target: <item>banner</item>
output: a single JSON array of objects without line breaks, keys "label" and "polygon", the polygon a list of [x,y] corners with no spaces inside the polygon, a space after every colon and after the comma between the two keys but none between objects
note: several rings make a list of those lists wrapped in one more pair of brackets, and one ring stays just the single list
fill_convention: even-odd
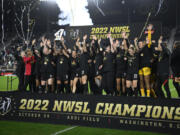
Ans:
[{"label": "banner", "polygon": [[147,131],[157,132],[176,133],[180,132],[180,100],[176,99],[159,99],[128,97],[105,96],[83,95],[74,95],[69,94],[65,95],[49,94],[36,94],[30,93],[8,92],[0,92],[0,120],[10,120],[32,122],[34,122],[60,124],[77,125],[95,127],[108,128],[119,129]]},{"label": "banner", "polygon": [[[65,28],[65,31],[63,35],[65,36],[66,40],[72,44],[73,43],[72,40],[74,40],[78,37],[83,37],[83,35],[87,34],[90,39],[92,39],[92,35],[96,35],[97,38],[105,39],[107,34],[110,32],[113,38],[116,39],[120,39],[122,38],[121,34],[124,30],[126,32],[129,37],[129,39],[133,41],[135,37],[139,37],[144,26],[144,23],[134,23],[132,24],[114,24],[110,25],[108,24],[88,26],[74,26]],[[160,36],[162,31],[162,27],[160,22],[155,22],[151,24],[155,25],[154,26],[155,32],[153,35],[153,39],[159,39]],[[145,35],[143,30],[143,36],[141,37],[145,38]]]}]

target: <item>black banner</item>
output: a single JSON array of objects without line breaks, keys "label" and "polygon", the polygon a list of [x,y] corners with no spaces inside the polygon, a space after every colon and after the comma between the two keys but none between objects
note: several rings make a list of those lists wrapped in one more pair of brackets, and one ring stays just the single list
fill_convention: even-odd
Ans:
[{"label": "black banner", "polygon": [[[145,24],[143,23],[134,23],[132,24],[116,24],[108,25],[104,24],[102,25],[84,26],[77,26],[69,27],[65,28],[65,32],[64,35],[68,41],[76,39],[77,37],[81,37],[82,38],[86,33],[92,40],[92,35],[96,35],[97,38],[105,39],[106,38],[108,33],[110,32],[113,38],[116,39],[121,39],[121,32],[124,31],[129,35],[129,39],[132,40],[134,40],[135,37],[139,37],[143,28]],[[158,39],[161,34],[162,30],[162,28],[161,23],[157,22],[155,22],[153,23],[155,31],[155,32],[153,35],[153,39]],[[143,37],[145,37],[144,31],[143,33]]]},{"label": "black banner", "polygon": [[180,132],[180,100],[176,99],[159,99],[127,97],[102,96],[82,95],[69,95],[41,94],[26,93],[12,92],[0,92],[0,120],[10,120],[32,122],[34,122],[60,124],[76,125],[96,127],[107,128],[121,129],[134,130],[138,130],[162,132],[173,132],[175,133]]}]

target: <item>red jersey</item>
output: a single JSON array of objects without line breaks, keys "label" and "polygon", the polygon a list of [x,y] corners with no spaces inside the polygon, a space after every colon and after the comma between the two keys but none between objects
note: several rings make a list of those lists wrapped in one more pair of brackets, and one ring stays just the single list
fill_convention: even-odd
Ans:
[{"label": "red jersey", "polygon": [[25,75],[31,75],[31,66],[32,68],[31,62],[32,64],[35,60],[33,55],[32,57],[23,57],[23,58],[25,65]]}]

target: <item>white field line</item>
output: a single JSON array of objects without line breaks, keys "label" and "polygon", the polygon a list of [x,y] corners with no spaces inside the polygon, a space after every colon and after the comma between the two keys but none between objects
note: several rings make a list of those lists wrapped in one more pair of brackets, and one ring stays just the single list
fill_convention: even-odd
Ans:
[{"label": "white field line", "polygon": [[78,126],[72,126],[74,127],[70,127],[59,131],[52,134],[50,135],[57,135],[68,131],[73,129],[77,127]]}]

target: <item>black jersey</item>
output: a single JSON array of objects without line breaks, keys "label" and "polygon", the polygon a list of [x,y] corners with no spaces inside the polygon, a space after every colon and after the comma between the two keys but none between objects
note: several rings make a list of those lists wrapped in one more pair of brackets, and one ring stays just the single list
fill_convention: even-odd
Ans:
[{"label": "black jersey", "polygon": [[71,73],[74,73],[78,71],[79,69],[79,59],[77,58],[70,57],[70,67]]},{"label": "black jersey", "polygon": [[67,74],[69,70],[69,59],[64,55],[57,55],[56,58],[56,68],[57,74]]},{"label": "black jersey", "polygon": [[54,60],[53,55],[49,54],[50,55],[43,55],[42,59],[41,68],[41,72],[54,72],[54,67],[52,63],[53,61],[54,63]]},{"label": "black jersey", "polygon": [[105,53],[104,57],[103,58],[103,72],[114,72],[115,70],[115,55],[114,54],[110,52],[111,53]]},{"label": "black jersey", "polygon": [[140,58],[139,64],[140,62],[139,66],[140,64],[140,69],[144,67],[151,67],[152,52],[153,51],[149,48],[148,47],[146,44],[139,52],[139,60]]},{"label": "black jersey", "polygon": [[87,70],[88,68],[88,64],[89,54],[86,52],[85,52],[81,54],[80,57],[79,63],[81,70]]},{"label": "black jersey", "polygon": [[169,68],[170,62],[169,64],[170,60],[170,53],[168,49],[164,46],[162,46],[162,50],[159,54],[158,56],[157,67],[157,73],[160,74],[169,74]]},{"label": "black jersey", "polygon": [[126,71],[127,61],[123,59],[125,58],[125,54],[126,53],[125,50],[119,48],[117,49],[116,58],[116,71],[126,72],[124,71]]},{"label": "black jersey", "polygon": [[55,57],[53,55],[53,51],[49,54],[48,55],[44,54],[43,53],[43,48],[45,47],[41,47],[40,53],[41,55],[41,70],[40,68],[41,73],[47,72],[48,73],[53,73],[54,75],[54,67],[53,63],[55,63]]},{"label": "black jersey", "polygon": [[138,74],[139,68],[139,56],[136,52],[133,56],[129,54],[127,56],[127,74]]}]

